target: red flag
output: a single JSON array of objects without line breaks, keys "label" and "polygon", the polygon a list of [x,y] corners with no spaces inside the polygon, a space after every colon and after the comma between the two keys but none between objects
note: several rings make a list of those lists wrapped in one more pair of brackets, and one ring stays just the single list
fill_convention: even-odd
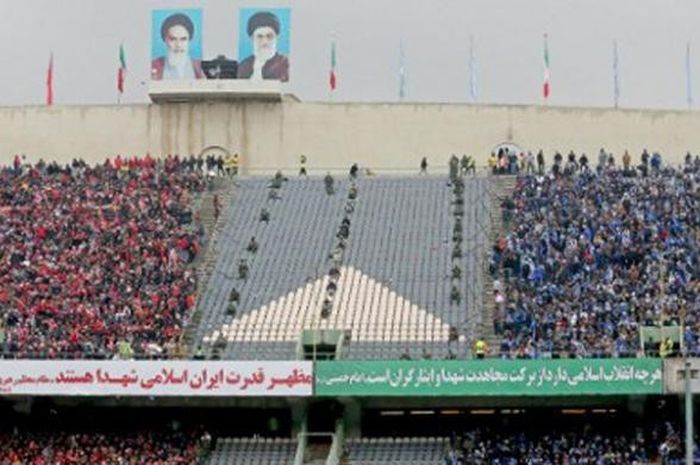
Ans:
[{"label": "red flag", "polygon": [[123,94],[124,90],[124,69],[120,67],[118,70],[117,91],[121,94]]},{"label": "red flag", "polygon": [[46,105],[50,106],[53,105],[53,53],[51,53],[50,58],[49,64],[47,72],[46,83]]}]

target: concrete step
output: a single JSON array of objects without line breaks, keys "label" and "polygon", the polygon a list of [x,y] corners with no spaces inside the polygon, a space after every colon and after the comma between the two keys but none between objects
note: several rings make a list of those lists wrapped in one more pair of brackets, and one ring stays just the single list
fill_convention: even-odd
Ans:
[{"label": "concrete step", "polygon": [[[196,305],[198,306],[207,286],[210,277],[215,267],[218,255],[217,241],[225,225],[220,217],[218,222],[215,218],[213,203],[214,195],[218,195],[221,206],[221,212],[225,212],[235,195],[235,186],[232,182],[222,179],[216,179],[213,184],[214,188],[206,192],[202,196],[198,213],[199,219],[207,234],[207,242],[202,248],[195,262],[197,269],[197,294]],[[183,337],[183,341],[190,352],[195,342],[194,337],[201,315],[196,307]]]},{"label": "concrete step", "polygon": [[[517,183],[517,178],[514,176],[490,176],[490,209],[491,229],[490,236],[492,243],[507,234],[504,228],[501,206],[502,201],[512,195]],[[500,345],[500,337],[494,333],[493,323],[495,308],[495,302],[493,296],[493,277],[486,271],[484,271],[483,278],[483,287],[482,320],[479,326],[480,333],[479,337],[487,342],[492,353],[497,353]]]},{"label": "concrete step", "polygon": [[330,450],[331,444],[309,444],[306,448],[304,456],[304,465],[324,465],[328,457]]}]

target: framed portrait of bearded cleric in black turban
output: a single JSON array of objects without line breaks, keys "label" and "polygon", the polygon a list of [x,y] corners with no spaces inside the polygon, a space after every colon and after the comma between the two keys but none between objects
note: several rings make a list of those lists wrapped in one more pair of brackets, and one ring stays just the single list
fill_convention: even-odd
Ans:
[{"label": "framed portrait of bearded cleric in black turban", "polygon": [[284,82],[289,81],[290,21],[290,8],[244,8],[240,10],[239,35],[239,55],[238,78],[256,81],[269,80],[276,80]]}]

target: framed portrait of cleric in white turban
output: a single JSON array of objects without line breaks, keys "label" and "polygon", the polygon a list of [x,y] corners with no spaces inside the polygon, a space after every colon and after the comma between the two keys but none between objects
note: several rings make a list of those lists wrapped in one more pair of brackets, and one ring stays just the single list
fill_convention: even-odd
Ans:
[{"label": "framed portrait of cleric in white turban", "polygon": [[238,79],[265,80],[278,80],[284,82],[289,80],[290,24],[290,8],[241,8],[239,18],[239,54]]},{"label": "framed portrait of cleric in white turban", "polygon": [[192,9],[172,10],[152,10],[151,51],[151,80],[188,80],[201,79],[205,77],[201,67],[202,51],[202,9]]}]

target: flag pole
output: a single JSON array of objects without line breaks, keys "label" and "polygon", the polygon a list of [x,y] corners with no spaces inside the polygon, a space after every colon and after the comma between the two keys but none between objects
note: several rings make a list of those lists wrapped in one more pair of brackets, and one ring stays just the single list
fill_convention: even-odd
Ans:
[{"label": "flag pole", "polygon": [[403,42],[401,39],[399,46],[399,62],[400,60],[399,67],[399,101],[403,101],[405,97],[405,58],[404,51]]},{"label": "flag pole", "polygon": [[619,96],[620,92],[619,79],[619,66],[618,43],[616,38],[613,42],[613,63],[614,83],[614,107],[616,110],[619,106]]},{"label": "flag pole", "polygon": [[544,32],[544,72],[543,95],[545,105],[547,105],[551,89],[550,78],[549,62],[548,39],[548,34]]},{"label": "flag pole", "polygon": [[329,81],[329,91],[328,98],[331,102],[333,99],[337,84],[336,61],[336,46],[335,33],[332,33],[331,36],[330,64]]},{"label": "flag pole", "polygon": [[123,40],[119,47],[119,64],[117,78],[117,104],[119,105],[121,102],[121,98],[124,91],[124,87],[127,70],[125,50]]},{"label": "flag pole", "polygon": [[478,98],[476,70],[475,58],[474,53],[474,36],[470,34],[470,54],[469,58],[470,66],[470,92],[472,103],[477,103]]},{"label": "flag pole", "polygon": [[688,110],[692,110],[693,103],[692,88],[691,62],[691,46],[690,42],[687,42],[686,47],[686,86],[687,100]]},{"label": "flag pole", "polygon": [[49,65],[47,70],[46,83],[46,106],[52,106],[54,98],[53,85],[53,71],[54,55],[52,50],[50,54]]}]

